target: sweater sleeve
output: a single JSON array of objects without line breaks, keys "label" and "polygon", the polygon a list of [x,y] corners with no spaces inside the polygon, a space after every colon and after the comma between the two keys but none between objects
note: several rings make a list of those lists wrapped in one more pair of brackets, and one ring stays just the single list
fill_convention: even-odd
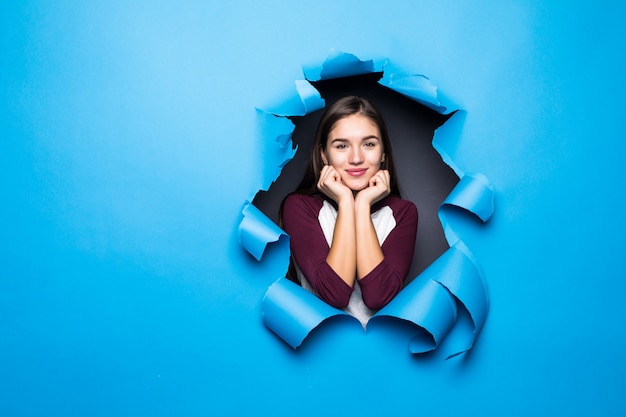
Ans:
[{"label": "sweater sleeve", "polygon": [[400,204],[394,204],[393,210],[396,226],[387,237],[381,247],[385,258],[373,270],[359,281],[362,292],[363,301],[370,309],[377,310],[383,307],[393,299],[403,287],[404,281],[411,266],[415,246],[418,218],[417,208],[412,202],[404,200],[397,200]]},{"label": "sweater sleeve", "polygon": [[292,194],[286,198],[283,207],[283,226],[285,231],[290,237],[291,252],[298,266],[319,297],[329,304],[337,308],[344,308],[348,305],[353,288],[343,281],[335,272],[326,261],[327,256],[330,249],[324,235],[318,219],[319,212],[322,206],[322,200],[314,197],[296,194]]}]

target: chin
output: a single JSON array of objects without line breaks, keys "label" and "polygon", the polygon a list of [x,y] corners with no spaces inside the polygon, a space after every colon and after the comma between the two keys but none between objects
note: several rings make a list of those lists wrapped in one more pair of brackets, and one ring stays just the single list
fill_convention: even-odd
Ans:
[{"label": "chin", "polygon": [[357,192],[358,192],[368,187],[369,182],[363,183],[359,183],[353,182],[355,183],[350,183],[346,184],[352,191]]}]

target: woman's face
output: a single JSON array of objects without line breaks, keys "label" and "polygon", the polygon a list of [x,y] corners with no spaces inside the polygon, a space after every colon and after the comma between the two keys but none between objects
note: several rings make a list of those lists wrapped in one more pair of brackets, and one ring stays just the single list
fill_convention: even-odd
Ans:
[{"label": "woman's face", "polygon": [[326,147],[322,152],[323,163],[330,165],[337,170],[344,185],[357,192],[369,186],[369,181],[374,174],[379,171],[384,157],[381,135],[378,127],[372,120],[359,114],[354,114],[341,119],[335,123],[328,136]]}]

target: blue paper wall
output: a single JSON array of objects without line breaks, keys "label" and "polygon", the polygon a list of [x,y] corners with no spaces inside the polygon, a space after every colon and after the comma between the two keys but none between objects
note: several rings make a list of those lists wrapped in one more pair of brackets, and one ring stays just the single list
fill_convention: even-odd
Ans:
[{"label": "blue paper wall", "polygon": [[[623,250],[625,222],[621,214],[624,145],[621,119],[625,7],[617,2],[415,2],[324,1],[302,6],[286,2],[54,2],[25,1],[0,5],[0,189],[2,194],[0,246],[0,415],[249,415],[253,414],[318,416],[322,414],[387,415],[625,415],[626,409],[621,380],[626,371],[624,327],[626,320]],[[272,250],[261,265],[240,248],[236,234],[244,199],[252,197],[262,183],[263,145],[255,109],[291,96],[305,64],[322,62],[333,47],[367,59],[389,58],[398,69],[427,75],[468,114],[454,157],[462,170],[484,172],[496,189],[496,212],[487,225],[458,223],[457,229],[483,266],[491,303],[490,315],[472,352],[445,362],[445,352],[415,358],[406,351],[406,338],[380,327],[366,333],[352,323],[338,320],[316,331],[296,353],[261,325],[260,306],[265,289],[286,270],[281,252]]]}]

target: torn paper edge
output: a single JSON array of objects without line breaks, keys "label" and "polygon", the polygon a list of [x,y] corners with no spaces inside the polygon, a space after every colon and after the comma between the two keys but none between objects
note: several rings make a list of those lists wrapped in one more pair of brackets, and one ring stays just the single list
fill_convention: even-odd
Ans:
[{"label": "torn paper edge", "polygon": [[[448,359],[470,350],[487,317],[489,303],[482,273],[470,250],[454,233],[445,216],[446,207],[459,207],[475,215],[485,223],[494,211],[493,188],[482,174],[472,173],[465,174],[458,168],[449,154],[451,136],[459,137],[465,112],[443,102],[437,88],[427,77],[418,74],[388,73],[384,73],[379,83],[442,114],[454,113],[435,133],[432,144],[445,163],[451,167],[460,179],[440,208],[439,215],[450,248],[409,284],[386,306],[373,317],[393,317],[412,323],[422,330],[408,342],[412,354],[435,350],[453,326],[456,319],[456,306],[451,297],[459,301],[467,310],[473,324],[473,331],[466,344],[453,352]],[[299,346],[310,332],[330,317],[346,313],[331,307],[312,294],[286,279],[282,278],[268,289],[262,304],[263,323],[295,349]],[[322,67],[303,68],[307,80],[296,80],[297,100],[287,101],[288,105],[262,111],[279,119],[291,116],[301,116],[325,107],[324,101],[309,81],[337,78],[380,71],[389,61],[377,66],[372,60],[362,61],[354,55],[332,49]],[[259,261],[267,245],[280,239],[285,233],[257,209],[257,214],[248,202],[244,208],[244,218],[240,227],[240,243]],[[270,169],[281,171],[287,161],[276,163],[284,158],[270,158]],[[280,150],[291,149],[291,129],[288,140],[275,138]],[[425,309],[423,299],[432,300]],[[280,172],[270,180],[278,178]]]}]

